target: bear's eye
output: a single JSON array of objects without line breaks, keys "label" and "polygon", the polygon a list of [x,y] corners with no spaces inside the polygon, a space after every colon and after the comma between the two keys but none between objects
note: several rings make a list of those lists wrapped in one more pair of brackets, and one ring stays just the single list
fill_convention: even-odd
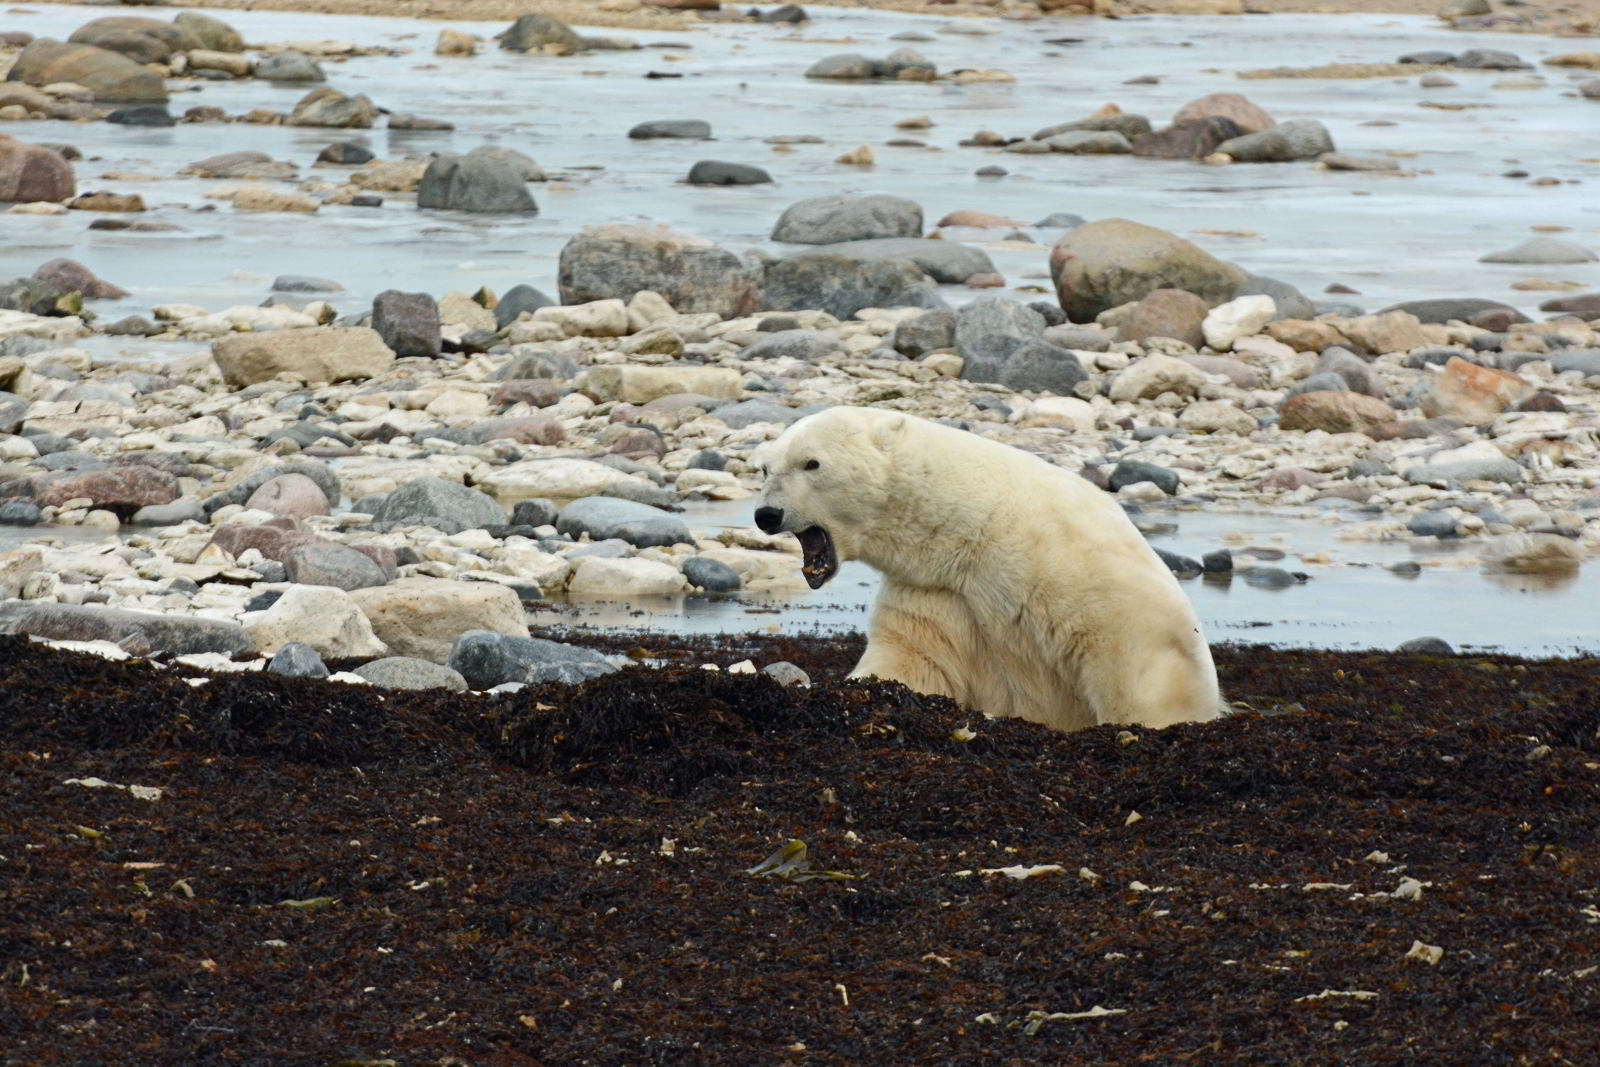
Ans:
[{"label": "bear's eye", "polygon": [[819,469],[821,465],[818,460],[813,459],[806,462],[804,466],[805,470],[810,471]]}]

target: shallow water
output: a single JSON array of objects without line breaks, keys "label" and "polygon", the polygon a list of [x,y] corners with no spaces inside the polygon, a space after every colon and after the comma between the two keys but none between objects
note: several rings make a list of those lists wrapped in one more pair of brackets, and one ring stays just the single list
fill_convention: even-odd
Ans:
[{"label": "shallow water", "polygon": [[[1488,572],[1469,561],[1479,547],[1474,542],[1342,541],[1339,533],[1361,517],[1152,510],[1137,518],[1157,548],[1194,558],[1227,546],[1238,556],[1251,547],[1283,551],[1284,559],[1263,563],[1310,576],[1306,583],[1272,590],[1235,580],[1190,579],[1182,582],[1211,641],[1262,642],[1291,647],[1386,648],[1423,635],[1442,637],[1454,646],[1532,655],[1565,655],[1600,652],[1600,569],[1591,564],[1566,576],[1511,575]],[[874,570],[851,561],[821,590],[796,593],[644,597],[623,601],[557,595],[529,616],[533,627],[560,625],[583,629],[639,629],[689,633],[828,632],[865,629],[879,580]],[[0,552],[29,541],[52,540],[71,547],[108,540],[116,535],[78,526],[0,527]],[[683,516],[694,529],[710,534],[727,527],[750,527],[751,502],[691,504]],[[1414,561],[1423,569],[1415,576],[1396,575],[1388,567]],[[1327,552],[1328,562],[1305,562],[1299,556]]]},{"label": "shallow water", "polygon": [[[1571,239],[1597,244],[1600,201],[1584,183],[1539,187],[1498,176],[1513,164],[1537,176],[1582,182],[1600,176],[1596,105],[1570,93],[1577,75],[1543,67],[1544,89],[1492,90],[1504,73],[1459,71],[1456,90],[1419,90],[1414,78],[1237,80],[1238,69],[1339,61],[1387,61],[1419,49],[1509,48],[1531,61],[1572,48],[1572,41],[1520,35],[1450,34],[1432,18],[1377,16],[988,20],[989,37],[943,32],[970,21],[822,8],[808,27],[716,25],[680,32],[595,31],[652,44],[690,45],[559,58],[510,54],[491,47],[473,60],[433,57],[432,40],[446,24],[488,37],[504,25],[245,11],[223,13],[254,42],[331,38],[417,50],[410,54],[325,61],[330,86],[369,94],[380,106],[452,121],[454,132],[351,131],[227,124],[151,129],[51,122],[6,124],[28,140],[73,142],[84,152],[79,187],[142,193],[153,210],[143,217],[185,225],[181,235],[88,231],[85,213],[49,218],[0,214],[0,271],[25,274],[49,256],[72,255],[134,294],[102,314],[142,311],[165,301],[220,307],[261,301],[277,273],[310,273],[341,281],[340,311],[361,310],[381,288],[441,291],[531,283],[553,293],[559,248],[586,223],[661,221],[739,248],[760,247],[782,208],[807,195],[883,191],[917,198],[931,223],[952,209],[977,208],[1031,222],[1062,210],[1091,218],[1121,215],[1183,233],[1219,255],[1318,295],[1332,281],[1361,290],[1353,300],[1372,309],[1400,299],[1450,295],[1494,296],[1531,311],[1547,294],[1510,291],[1515,279],[1550,278],[1600,286],[1600,264],[1525,268],[1476,264],[1478,255],[1522,241],[1534,224],[1572,226]],[[534,187],[542,213],[530,218],[419,211],[410,197],[392,194],[381,209],[327,206],[315,215],[237,213],[202,194],[220,182],[172,177],[184,163],[246,147],[301,164],[303,176],[336,178],[344,169],[309,165],[325,143],[363,139],[383,158],[500,143],[532,154],[558,181]],[[1221,167],[1128,157],[1026,156],[956,146],[982,127],[1014,135],[1086,115],[1108,101],[1163,123],[1183,102],[1210,91],[1241,91],[1281,119],[1322,119],[1343,152],[1415,152],[1402,165],[1426,172],[1407,178],[1321,171],[1308,164]],[[943,69],[985,65],[1013,71],[1017,84],[829,83],[802,77],[814,59],[844,50],[885,55],[907,29],[932,33],[934,40],[914,45]],[[219,83],[174,81],[173,113],[204,103],[237,114],[259,106],[287,110],[308,88],[245,80]],[[694,188],[680,182],[692,162],[706,157],[762,165],[777,179],[766,187]],[[61,37],[105,9],[45,5],[9,11],[0,25]],[[637,120],[699,116],[713,123],[715,142],[629,141],[624,134]],[[1012,286],[1047,285],[1045,248],[1057,232],[1033,230],[1039,250],[990,250]],[[873,143],[880,162],[866,170],[832,163],[842,150]],[[816,133],[827,142],[776,153],[765,136]],[[896,131],[895,121],[923,114],[937,124],[927,131]],[[973,170],[995,162],[1011,170],[1004,180],[977,179]],[[1474,104],[1462,112],[1420,108],[1423,99]],[[102,178],[107,172],[162,175],[160,182]],[[925,140],[929,148],[885,147],[903,135]],[[120,340],[101,347],[148,352],[150,344]],[[1159,85],[1121,84],[1145,73],[1161,75]],[[647,72],[682,73],[682,79],[645,80]],[[956,302],[979,294],[947,286]]]},{"label": "shallow water", "polygon": [[[1308,582],[1283,589],[1259,588],[1243,581],[1185,580],[1180,584],[1192,600],[1210,641],[1262,642],[1286,646],[1334,648],[1388,648],[1419,636],[1437,636],[1456,646],[1532,655],[1566,655],[1600,650],[1600,571],[1591,565],[1569,576],[1491,574],[1466,561],[1478,548],[1471,542],[1345,541],[1338,535],[1358,518],[1187,511],[1152,511],[1139,517],[1141,525],[1176,528],[1149,534],[1153,545],[1192,558],[1229,546],[1237,556],[1250,546],[1283,551],[1285,559],[1264,564],[1309,575]],[[557,619],[580,627],[657,629],[684,632],[737,632],[765,629],[788,633],[864,629],[878,582],[875,572],[859,563],[846,563],[833,581],[818,591],[783,597],[740,596],[664,598],[632,604],[559,600]],[[694,527],[710,530],[723,525],[748,526],[749,502],[692,509],[686,516]],[[1392,573],[1389,566],[1414,561],[1423,568],[1414,578]],[[1327,563],[1306,563],[1299,556],[1321,553],[1331,556]],[[553,617],[539,612],[536,623]]]}]

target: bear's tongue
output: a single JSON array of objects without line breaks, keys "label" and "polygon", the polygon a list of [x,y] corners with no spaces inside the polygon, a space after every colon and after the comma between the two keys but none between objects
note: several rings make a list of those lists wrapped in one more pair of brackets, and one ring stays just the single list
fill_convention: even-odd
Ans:
[{"label": "bear's tongue", "polygon": [[812,526],[797,534],[804,556],[802,572],[811,588],[817,589],[831,579],[837,571],[839,564],[831,536],[821,526]]}]

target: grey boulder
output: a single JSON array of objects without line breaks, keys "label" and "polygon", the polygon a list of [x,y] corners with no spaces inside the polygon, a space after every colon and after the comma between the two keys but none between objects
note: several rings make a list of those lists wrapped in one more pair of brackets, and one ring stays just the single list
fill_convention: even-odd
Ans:
[{"label": "grey boulder", "polygon": [[683,520],[672,514],[646,504],[605,496],[591,496],[574,500],[562,510],[556,521],[557,532],[574,538],[586,534],[596,541],[618,538],[638,547],[662,547],[680,543],[693,543],[693,537]]},{"label": "grey boulder", "polygon": [[909,199],[881,194],[862,196],[838,195],[809,198],[792,204],[782,213],[771,234],[773,241],[807,244],[826,244],[883,238],[921,237],[923,229],[923,213],[920,205]]},{"label": "grey boulder", "polygon": [[457,639],[449,655],[448,666],[459,673],[473,690],[482,690],[510,682],[534,684],[546,682],[574,684],[618,670],[603,655],[590,649],[537,638],[526,638],[483,630],[468,630]]},{"label": "grey boulder", "polygon": [[506,523],[507,519],[504,509],[489,495],[467,486],[433,477],[422,477],[403,484],[389,493],[373,517],[373,524],[379,527],[425,525],[453,533],[468,529],[482,529]]},{"label": "grey boulder", "polygon": [[392,689],[415,690],[444,689],[456,692],[467,691],[467,682],[459,672],[451,668],[414,657],[396,656],[372,661],[355,668],[352,672],[378,687]]},{"label": "grey boulder", "polygon": [[464,155],[448,153],[435,157],[425,170],[417,191],[418,208],[456,210],[480,213],[509,214],[530,214],[538,212],[537,204],[526,186],[527,169],[516,160],[486,149],[493,146],[482,146]]}]

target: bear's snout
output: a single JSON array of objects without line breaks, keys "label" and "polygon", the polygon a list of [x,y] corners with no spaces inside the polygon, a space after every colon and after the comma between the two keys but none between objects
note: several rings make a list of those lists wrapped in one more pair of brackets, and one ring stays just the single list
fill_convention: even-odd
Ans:
[{"label": "bear's snout", "polygon": [[756,509],[754,516],[755,522],[759,529],[768,534],[776,534],[782,529],[783,513],[782,509],[769,506],[763,506]]}]

